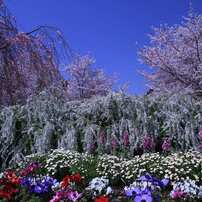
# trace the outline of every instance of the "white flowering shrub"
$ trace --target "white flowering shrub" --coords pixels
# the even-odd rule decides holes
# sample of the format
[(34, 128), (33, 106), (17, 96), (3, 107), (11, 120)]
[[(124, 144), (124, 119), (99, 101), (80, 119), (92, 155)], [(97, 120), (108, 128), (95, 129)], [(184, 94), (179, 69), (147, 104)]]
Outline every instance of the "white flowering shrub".
[(107, 156), (101, 157), (101, 161), (98, 161), (97, 172), (98, 170), (99, 175), (104, 175), (113, 180), (118, 178), (124, 182), (130, 182), (135, 179), (147, 172), (151, 174), (160, 178), (167, 178), (174, 182), (180, 181), (181, 180), (190, 179), (198, 182), (202, 181), (202, 176), (201, 172), (202, 166), (202, 157), (201, 153), (192, 151), (183, 153), (181, 152), (177, 153), (173, 153), (167, 156), (159, 155), (159, 153), (144, 154), (141, 156), (137, 156), (131, 159), (127, 160), (123, 160), (115, 161), (111, 156)]
[(79, 153), (75, 152), (67, 151), (57, 150), (55, 151), (54, 151), (48, 155), (46, 160), (45, 162), (45, 166), (43, 167), (47, 168), (48, 173), (52, 174), (53, 176), (56, 172), (58, 167), (59, 168), (68, 168), (76, 166), (82, 159), (83, 158)]
[(171, 182), (175, 183), (180, 181), (191, 180), (197, 183), (202, 183), (202, 156), (200, 152), (192, 151), (182, 153), (182, 152), (173, 153), (165, 156), (158, 153), (144, 154), (141, 156), (136, 156), (131, 159), (126, 159), (111, 155), (106, 155), (93, 156), (89, 154), (84, 153), (80, 153), (73, 151), (57, 150), (52, 151), (45, 155), (38, 154), (27, 156), (24, 162), (20, 164), (21, 168), (26, 163), (36, 161), (40, 163), (46, 170), (46, 174), (55, 175), (58, 170), (65, 168), (66, 170), (71, 169), (71, 172), (76, 173), (80, 173), (84, 176), (87, 181), (92, 178), (100, 176), (109, 179), (112, 184), (123, 184), (132, 183), (133, 181), (146, 173), (148, 173), (161, 179), (165, 178), (170, 180)]
[(197, 101), (188, 96), (182, 96), (174, 95), (154, 97), (146, 96), (139, 97), (137, 96), (127, 96), (122, 94), (116, 93), (103, 97), (95, 97), (87, 100), (66, 102), (61, 98), (56, 97), (45, 91), (36, 97), (30, 98), (25, 106), (14, 106), (1, 109), (0, 114), (0, 167), (5, 168), (8, 164), (22, 159), (24, 155), (28, 155), (36, 152), (45, 153), (52, 149), (63, 148), (67, 150), (76, 150), (80, 152), (97, 153), (119, 154), (129, 156), (133, 156), (137, 149), (142, 145), (144, 136), (150, 134), (157, 142), (165, 136), (172, 138), (174, 148), (172, 149), (185, 151), (191, 148), (197, 149), (199, 144), (198, 132), (202, 125), (202, 106), (201, 101)]
[[(133, 158), (129, 160), (124, 160), (126, 161), (121, 162), (121, 172), (122, 178), (126, 181), (130, 181), (137, 178), (138, 176), (139, 178), (141, 174), (146, 172), (148, 171), (151, 173), (155, 173), (157, 172), (156, 168), (156, 163), (158, 166), (158, 176), (163, 173), (160, 172), (163, 172), (161, 166), (160, 160), (161, 158), (159, 154), (157, 153), (146, 153), (141, 156), (136, 156)], [(151, 168), (155, 167), (154, 168), (154, 169)], [(154, 165), (155, 163), (155, 166), (152, 165)]]
[(98, 157), (97, 171), (100, 176), (104, 176), (112, 181), (116, 180), (121, 179), (121, 173), (122, 175), (121, 168), (121, 162), (122, 162), (120, 158), (116, 156), (108, 155), (103, 155)]
[(190, 151), (185, 153), (183, 152), (173, 153), (170, 155), (165, 157), (161, 157), (160, 165), (162, 166), (158, 167), (158, 162), (154, 163), (152, 167), (150, 168), (153, 172), (161, 174), (161, 176), (168, 176), (171, 180), (176, 181), (180, 180), (191, 179), (197, 181), (201, 180), (202, 174), (201, 176), (202, 162), (202, 156), (200, 152), (192, 151)]

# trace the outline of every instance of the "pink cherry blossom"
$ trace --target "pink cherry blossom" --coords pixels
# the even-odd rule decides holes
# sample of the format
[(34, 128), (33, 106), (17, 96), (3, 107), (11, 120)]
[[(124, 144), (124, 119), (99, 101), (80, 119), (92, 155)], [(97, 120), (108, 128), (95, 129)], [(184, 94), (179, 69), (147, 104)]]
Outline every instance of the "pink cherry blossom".
[(95, 61), (91, 56), (87, 55), (83, 56), (80, 56), (76, 57), (73, 61), (67, 68), (67, 73), (69, 76), (69, 87), (68, 85), (69, 96), (73, 99), (78, 99), (89, 98), (96, 95), (105, 95), (109, 93), (111, 91), (113, 83), (113, 79), (105, 75), (102, 69), (94, 67)]
[(202, 96), (202, 83), (201, 79), (202, 75), (202, 45), (201, 47), (202, 39), (202, 15), (197, 15), (190, 13), (188, 17), (184, 18), (184, 20), (181, 24), (172, 26), (161, 26), (158, 28), (154, 28), (153, 32), (150, 36), (150, 44), (141, 49), (139, 53), (141, 61), (154, 69), (153, 73), (143, 72), (143, 75), (149, 80), (149, 84), (154, 93), (177, 92), (190, 93), (198, 96)]

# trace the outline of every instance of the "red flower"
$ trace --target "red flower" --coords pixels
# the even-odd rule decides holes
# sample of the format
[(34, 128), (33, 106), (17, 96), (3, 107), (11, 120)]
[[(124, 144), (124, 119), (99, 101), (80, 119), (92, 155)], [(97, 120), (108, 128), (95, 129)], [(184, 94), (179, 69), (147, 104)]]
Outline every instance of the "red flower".
[(10, 171), (6, 171), (4, 174), (4, 178), (0, 180), (0, 188), (1, 186), (0, 193), (0, 198), (7, 199), (5, 200), (9, 200), (11, 199), (13, 194), (17, 193), (19, 190), (15, 187), (20, 184), (20, 179), (18, 178), (14, 172)]
[(68, 176), (68, 175), (64, 177), (61, 183), (61, 187), (64, 188), (68, 187), (71, 181), (71, 176)]
[(12, 184), (8, 183), (2, 184), (3, 186), (3, 187), (0, 191), (0, 198), (5, 198), (3, 199), (10, 200), (12, 196), (12, 195), (18, 192), (18, 189), (14, 188)]
[(3, 191), (6, 191), (10, 193), (11, 194), (17, 193), (18, 191), (18, 189), (13, 187), (13, 185), (8, 183), (4, 186)]
[(11, 198), (11, 194), (2, 190), (0, 190), (0, 198), (5, 198), (3, 199), (10, 200)]
[(7, 171), (7, 173), (6, 171), (4, 175), (6, 179), (14, 185), (19, 185), (20, 184), (20, 180), (16, 175), (15, 173), (11, 171)]
[(71, 181), (76, 182), (78, 185), (81, 181), (81, 177), (80, 173), (78, 173), (71, 176)]
[(95, 202), (109, 202), (109, 198), (104, 196), (105, 195), (102, 195), (98, 197), (95, 199)]
[(28, 165), (25, 169), (21, 170), (20, 175), (22, 176), (26, 176), (31, 173), (38, 169), (39, 168), (39, 164), (37, 163), (32, 163)]
[(70, 183), (70, 182), (74, 182), (78, 184), (81, 182), (81, 176), (78, 172), (77, 174), (71, 175), (70, 176), (68, 175), (64, 177), (61, 183), (61, 186), (63, 189), (68, 187)]
[(5, 183), (5, 179), (0, 179), (0, 185), (1, 185)]

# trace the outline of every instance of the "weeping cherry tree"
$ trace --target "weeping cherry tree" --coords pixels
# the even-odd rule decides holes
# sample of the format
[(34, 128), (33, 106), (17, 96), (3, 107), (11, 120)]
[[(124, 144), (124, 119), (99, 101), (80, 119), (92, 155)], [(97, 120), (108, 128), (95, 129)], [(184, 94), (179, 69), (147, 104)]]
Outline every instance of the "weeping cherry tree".
[(58, 68), (62, 58), (68, 55), (69, 49), (67, 44), (58, 30), (57, 28), (45, 26), (40, 26), (29, 32), (21, 32), (19, 31), (14, 18), (6, 7), (3, 1), (0, 2), (0, 85), (0, 105), (6, 105), (23, 104), (29, 96), (37, 93), (43, 90), (47, 87), (55, 83), (60, 82), (63, 80)]

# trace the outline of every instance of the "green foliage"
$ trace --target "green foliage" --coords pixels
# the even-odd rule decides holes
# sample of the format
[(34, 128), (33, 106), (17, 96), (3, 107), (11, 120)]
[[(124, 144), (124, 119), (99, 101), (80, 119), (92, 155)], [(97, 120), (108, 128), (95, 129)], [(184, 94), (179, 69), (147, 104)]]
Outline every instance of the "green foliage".
[(42, 198), (33, 194), (32, 194), (25, 189), (20, 190), (20, 193), (15, 196), (14, 199), (12, 199), (13, 202), (17, 201), (22, 202), (26, 202), (24, 201), (29, 202), (43, 202), (44, 200), (44, 198)]

